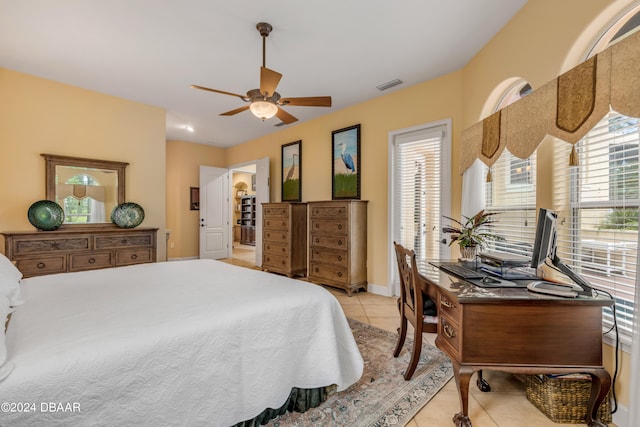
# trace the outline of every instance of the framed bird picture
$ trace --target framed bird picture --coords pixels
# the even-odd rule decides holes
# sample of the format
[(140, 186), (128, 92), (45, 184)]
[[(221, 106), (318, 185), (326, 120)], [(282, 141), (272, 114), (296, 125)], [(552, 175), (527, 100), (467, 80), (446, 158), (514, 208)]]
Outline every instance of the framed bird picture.
[(332, 132), (332, 199), (360, 199), (361, 196), (360, 191), (361, 174), (360, 167), (360, 134), (361, 126), (359, 124), (337, 130)]
[(283, 202), (301, 202), (301, 148), (302, 140), (281, 145), (282, 169), (282, 179), (281, 198)]

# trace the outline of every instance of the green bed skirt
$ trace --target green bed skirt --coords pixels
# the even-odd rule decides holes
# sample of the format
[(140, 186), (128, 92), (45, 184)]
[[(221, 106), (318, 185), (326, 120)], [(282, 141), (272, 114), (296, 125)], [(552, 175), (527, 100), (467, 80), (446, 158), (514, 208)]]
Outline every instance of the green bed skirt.
[(325, 387), (309, 389), (299, 388), (293, 388), (288, 398), (280, 408), (276, 409), (267, 408), (255, 418), (241, 422), (232, 427), (255, 427), (266, 424), (271, 420), (284, 413), (293, 411), (303, 413), (310, 409), (318, 406), (327, 399), (330, 390), (335, 389), (335, 385), (329, 387)]

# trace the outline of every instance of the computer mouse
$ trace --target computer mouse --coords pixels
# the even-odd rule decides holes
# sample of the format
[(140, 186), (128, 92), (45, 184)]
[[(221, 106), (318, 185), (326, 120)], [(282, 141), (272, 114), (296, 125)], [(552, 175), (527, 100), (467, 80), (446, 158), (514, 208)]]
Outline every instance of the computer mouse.
[(486, 276), (481, 279), (482, 283), (487, 284), (496, 284), (501, 283), (500, 280), (498, 280), (488, 276)]

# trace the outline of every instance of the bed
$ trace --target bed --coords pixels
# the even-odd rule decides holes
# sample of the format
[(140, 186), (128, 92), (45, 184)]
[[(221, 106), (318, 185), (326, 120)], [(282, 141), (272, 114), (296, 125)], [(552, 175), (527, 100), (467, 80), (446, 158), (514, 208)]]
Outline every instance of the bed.
[[(6, 367), (13, 367), (12, 371), (0, 384), (0, 400), (14, 403), (13, 410), (0, 414), (3, 426), (148, 425), (232, 426), (261, 414), (267, 408), (280, 408), (289, 397), (292, 389), (318, 389), (333, 385), (339, 392), (355, 382), (362, 376), (363, 361), (340, 305), (328, 291), (311, 283), (211, 260), (191, 260), (148, 264), (92, 271), (60, 274), (22, 279), (19, 287), (22, 303), (13, 312), (6, 333)], [(3, 311), (0, 293), (0, 316)]]

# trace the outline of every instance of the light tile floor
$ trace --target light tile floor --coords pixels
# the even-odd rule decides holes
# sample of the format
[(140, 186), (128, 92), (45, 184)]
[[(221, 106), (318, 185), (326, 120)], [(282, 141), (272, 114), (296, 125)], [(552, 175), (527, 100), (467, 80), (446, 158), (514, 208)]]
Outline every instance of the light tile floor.
[[(480, 392), (475, 385), (475, 375), (471, 381), (469, 403), (469, 414), (474, 427), (543, 427), (568, 425), (555, 423), (550, 420), (531, 403), (526, 398), (524, 386), (510, 374), (492, 371), (485, 371), (484, 376), (491, 385), (492, 390), (487, 393)], [(336, 288), (326, 287), (337, 299), (341, 305), (346, 316), (395, 333), (399, 325), (399, 316), (396, 302), (397, 298), (382, 296), (366, 292), (358, 292), (349, 297), (346, 292)], [(430, 427), (453, 426), (452, 417), (460, 408), (455, 382), (451, 379), (409, 423), (406, 427)], [(234, 258), (224, 260), (233, 264), (253, 268), (254, 264), (250, 251), (234, 251)], [(425, 334), (426, 341), (434, 345), (435, 334)], [(571, 424), (575, 426), (584, 426), (587, 424)]]

